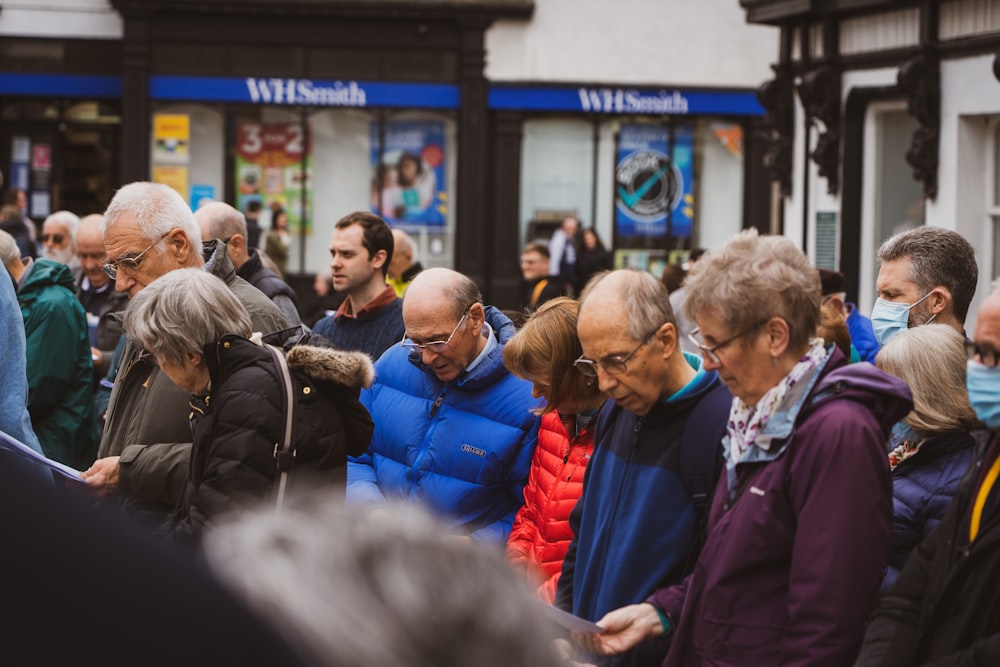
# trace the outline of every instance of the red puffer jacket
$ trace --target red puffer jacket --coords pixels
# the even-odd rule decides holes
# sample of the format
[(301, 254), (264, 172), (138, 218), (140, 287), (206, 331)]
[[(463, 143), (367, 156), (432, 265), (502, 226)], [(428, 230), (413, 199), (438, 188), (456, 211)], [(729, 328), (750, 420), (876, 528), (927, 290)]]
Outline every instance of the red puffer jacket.
[(534, 581), (542, 581), (536, 593), (538, 598), (552, 604), (563, 560), (573, 536), (569, 523), (569, 516), (582, 492), (585, 471), (593, 450), (593, 438), (592, 425), (588, 425), (571, 443), (567, 431), (557, 413), (553, 412), (543, 415), (539, 430), (538, 443), (533, 456), (528, 482), (524, 491), (524, 504), (517, 514), (507, 544), (507, 557), (514, 565), (524, 569)]

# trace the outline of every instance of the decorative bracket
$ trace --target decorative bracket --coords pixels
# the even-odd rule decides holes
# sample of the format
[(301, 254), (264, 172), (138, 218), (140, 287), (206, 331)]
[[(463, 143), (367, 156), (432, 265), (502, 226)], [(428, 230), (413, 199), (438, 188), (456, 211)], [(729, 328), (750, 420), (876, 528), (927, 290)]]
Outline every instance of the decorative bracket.
[(775, 78), (764, 82), (757, 88), (757, 98), (765, 110), (764, 128), (756, 135), (766, 147), (763, 162), (771, 180), (779, 182), (782, 195), (786, 197), (791, 195), (792, 153), (794, 142), (794, 87), (791, 74), (785, 69), (775, 68)]
[(817, 165), (820, 176), (826, 178), (828, 183), (828, 194), (835, 195), (839, 188), (839, 159), (841, 128), (841, 76), (837, 69), (829, 65), (824, 65), (804, 73), (798, 87), (798, 92), (805, 111), (807, 122), (817, 127), (820, 133), (815, 147), (810, 156)]
[(923, 184), (924, 195), (929, 199), (936, 198), (938, 183), (939, 144), (940, 126), (940, 64), (937, 58), (927, 53), (900, 65), (897, 75), (897, 82), (906, 95), (908, 113), (918, 121), (919, 127), (914, 131), (909, 148), (905, 156), (908, 164), (912, 167), (914, 177)]

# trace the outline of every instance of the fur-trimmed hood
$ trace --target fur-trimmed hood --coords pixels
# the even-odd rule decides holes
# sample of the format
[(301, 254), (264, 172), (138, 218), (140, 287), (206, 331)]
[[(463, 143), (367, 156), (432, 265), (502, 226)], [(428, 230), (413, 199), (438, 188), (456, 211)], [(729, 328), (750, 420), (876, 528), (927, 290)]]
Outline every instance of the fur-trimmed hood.
[(334, 382), (357, 390), (370, 387), (374, 379), (374, 367), (371, 359), (366, 353), (300, 344), (292, 347), (286, 354), (286, 360), (290, 368), (301, 372), (314, 380)]

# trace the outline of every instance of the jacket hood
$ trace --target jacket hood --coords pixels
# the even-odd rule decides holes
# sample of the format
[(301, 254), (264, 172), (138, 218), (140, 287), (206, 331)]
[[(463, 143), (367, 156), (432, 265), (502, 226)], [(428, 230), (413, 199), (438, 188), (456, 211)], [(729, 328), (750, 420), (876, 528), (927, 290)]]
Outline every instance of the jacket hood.
[(357, 390), (370, 387), (374, 379), (374, 368), (371, 359), (364, 352), (350, 351), (306, 345), (296, 345), (287, 352), (286, 360), (290, 368), (298, 370), (314, 380), (333, 382)]
[(41, 287), (52, 285), (62, 285), (75, 294), (76, 290), (74, 279), (71, 271), (68, 266), (46, 258), (40, 258), (34, 260), (18, 292), (19, 297), (31, 296)]
[(231, 278), (236, 272), (234, 265), (228, 256), (225, 243), (217, 239), (213, 239), (202, 243), (203, 249), (202, 255), (205, 262), (204, 270), (222, 279), (229, 284)]
[(913, 409), (913, 399), (908, 385), (901, 380), (877, 368), (869, 362), (860, 362), (836, 367), (820, 379), (816, 387), (812, 405), (817, 406), (835, 396), (857, 401), (869, 407), (872, 413), (877, 416), (884, 431), (888, 433), (894, 424), (906, 416)]

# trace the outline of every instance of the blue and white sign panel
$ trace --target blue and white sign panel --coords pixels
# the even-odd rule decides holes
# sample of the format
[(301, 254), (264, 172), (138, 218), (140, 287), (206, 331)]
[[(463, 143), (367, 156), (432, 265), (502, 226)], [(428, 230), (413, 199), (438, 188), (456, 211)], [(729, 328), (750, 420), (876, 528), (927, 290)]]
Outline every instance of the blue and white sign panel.
[(615, 179), (615, 224), (617, 237), (662, 236), (667, 233), (669, 215), (670, 232), (673, 237), (688, 237), (691, 233), (693, 210), (692, 182), (693, 178), (693, 130), (687, 126), (678, 126), (674, 131), (672, 159), (669, 152), (667, 128), (657, 125), (626, 124), (622, 126), (619, 135)]
[(697, 91), (678, 89), (646, 89), (619, 87), (599, 87), (557, 88), (492, 86), (489, 93), (489, 108), (496, 110), (550, 111), (640, 115), (705, 115), (709, 114), (749, 116), (759, 116), (765, 114), (753, 91)]
[(253, 78), (153, 76), (149, 79), (151, 99), (226, 102), (257, 104), (298, 105), (336, 107), (398, 107), (450, 109), (459, 107), (459, 89), (458, 85), (344, 81), (327, 81), (287, 78)]
[(121, 77), (113, 76), (46, 74), (0, 73), (0, 95), (117, 98), (121, 97), (122, 85)]

